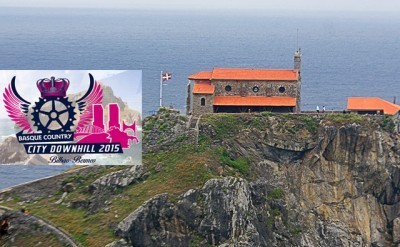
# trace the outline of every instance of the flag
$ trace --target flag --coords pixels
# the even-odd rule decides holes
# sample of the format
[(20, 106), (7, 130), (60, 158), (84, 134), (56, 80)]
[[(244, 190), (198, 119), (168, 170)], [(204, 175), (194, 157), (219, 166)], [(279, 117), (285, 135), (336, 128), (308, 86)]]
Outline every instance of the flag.
[(167, 73), (162, 73), (162, 81), (166, 81), (171, 79), (172, 77), (172, 73), (166, 72)]

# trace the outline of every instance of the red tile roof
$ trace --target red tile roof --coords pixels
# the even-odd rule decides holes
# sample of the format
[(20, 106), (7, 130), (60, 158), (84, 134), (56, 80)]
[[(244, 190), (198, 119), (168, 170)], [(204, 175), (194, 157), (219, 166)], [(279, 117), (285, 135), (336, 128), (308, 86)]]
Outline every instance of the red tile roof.
[(296, 98), (288, 97), (277, 97), (252, 96), (243, 97), (239, 96), (215, 96), (214, 99), (214, 105), (221, 106), (296, 106)]
[(212, 72), (210, 71), (203, 71), (199, 72), (195, 74), (189, 76), (188, 79), (193, 80), (210, 80), (212, 76)]
[(196, 83), (193, 88), (193, 93), (196, 94), (213, 94), (215, 90), (215, 86), (211, 85), (208, 83)]
[(375, 97), (349, 97), (347, 106), (348, 110), (355, 111), (383, 111), (384, 114), (388, 114), (393, 115), (397, 113), (400, 109), (400, 105), (394, 104), (388, 101)]
[(297, 81), (299, 75), (297, 70), (261, 69), (237, 68), (214, 68), (213, 71), (205, 71), (199, 72), (188, 77), (191, 80), (253, 80), (260, 80), (283, 81)]
[(296, 81), (298, 78), (298, 74), (297, 70), (283, 70), (261, 69), (245, 69), (223, 68), (214, 68), (212, 75), (212, 79), (218, 80), (232, 80), (230, 79), (237, 80), (269, 80)]

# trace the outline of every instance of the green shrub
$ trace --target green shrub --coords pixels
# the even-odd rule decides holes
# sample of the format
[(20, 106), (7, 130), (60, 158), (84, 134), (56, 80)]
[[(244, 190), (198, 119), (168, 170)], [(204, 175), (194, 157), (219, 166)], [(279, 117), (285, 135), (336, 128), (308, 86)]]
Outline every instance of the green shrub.
[(266, 111), (261, 113), (263, 115), (261, 116), (268, 117), (273, 115), (273, 113), (269, 111)]
[(396, 125), (395, 124), (393, 120), (390, 115), (387, 115), (385, 114), (382, 119), (381, 123), (380, 124), (381, 128), (391, 133), (394, 133)]
[(168, 125), (165, 121), (164, 123), (161, 124), (159, 128), (160, 131), (163, 131), (167, 129)]
[(271, 210), (271, 215), (274, 217), (276, 217), (280, 215), (281, 213), (279, 209), (277, 208), (275, 208)]
[(289, 232), (293, 235), (297, 235), (301, 233), (302, 232), (302, 228), (300, 227), (289, 227)]
[(279, 209), (278, 208), (274, 208), (270, 211), (270, 215), (268, 216), (266, 222), (267, 220), (267, 226), (272, 227), (274, 225), (275, 221), (275, 219), (276, 217), (281, 215), (281, 213)]
[(268, 194), (268, 198), (271, 199), (279, 199), (283, 198), (284, 194), (284, 192), (281, 188), (277, 188), (275, 189)]
[(145, 124), (143, 129), (146, 131), (148, 131), (152, 130), (156, 122), (155, 120), (150, 120)]

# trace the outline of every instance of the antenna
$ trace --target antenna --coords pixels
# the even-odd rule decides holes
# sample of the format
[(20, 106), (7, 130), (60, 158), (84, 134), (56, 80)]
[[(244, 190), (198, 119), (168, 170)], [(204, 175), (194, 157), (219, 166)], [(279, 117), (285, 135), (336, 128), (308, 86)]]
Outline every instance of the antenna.
[(299, 45), (298, 41), (299, 37), (299, 29), (297, 28), (296, 44), (296, 48), (297, 52), (299, 49)]

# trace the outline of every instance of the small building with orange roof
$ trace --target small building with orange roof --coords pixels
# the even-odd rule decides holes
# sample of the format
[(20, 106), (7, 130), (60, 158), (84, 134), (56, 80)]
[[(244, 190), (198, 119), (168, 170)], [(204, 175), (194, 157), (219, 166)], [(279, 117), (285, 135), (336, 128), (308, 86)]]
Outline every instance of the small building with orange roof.
[(355, 112), (361, 114), (379, 114), (398, 115), (400, 110), (400, 105), (387, 101), (377, 97), (349, 97), (348, 100), (347, 107), (348, 111)]
[(215, 68), (211, 71), (202, 71), (189, 76), (187, 106), (187, 114), (199, 115), (208, 113), (231, 112), (250, 112), (261, 111), (284, 112), (300, 112), (300, 102), (301, 80), (300, 74), (301, 64), (301, 53), (299, 49), (295, 54), (294, 59), (294, 69), (265, 69), (243, 68)]

